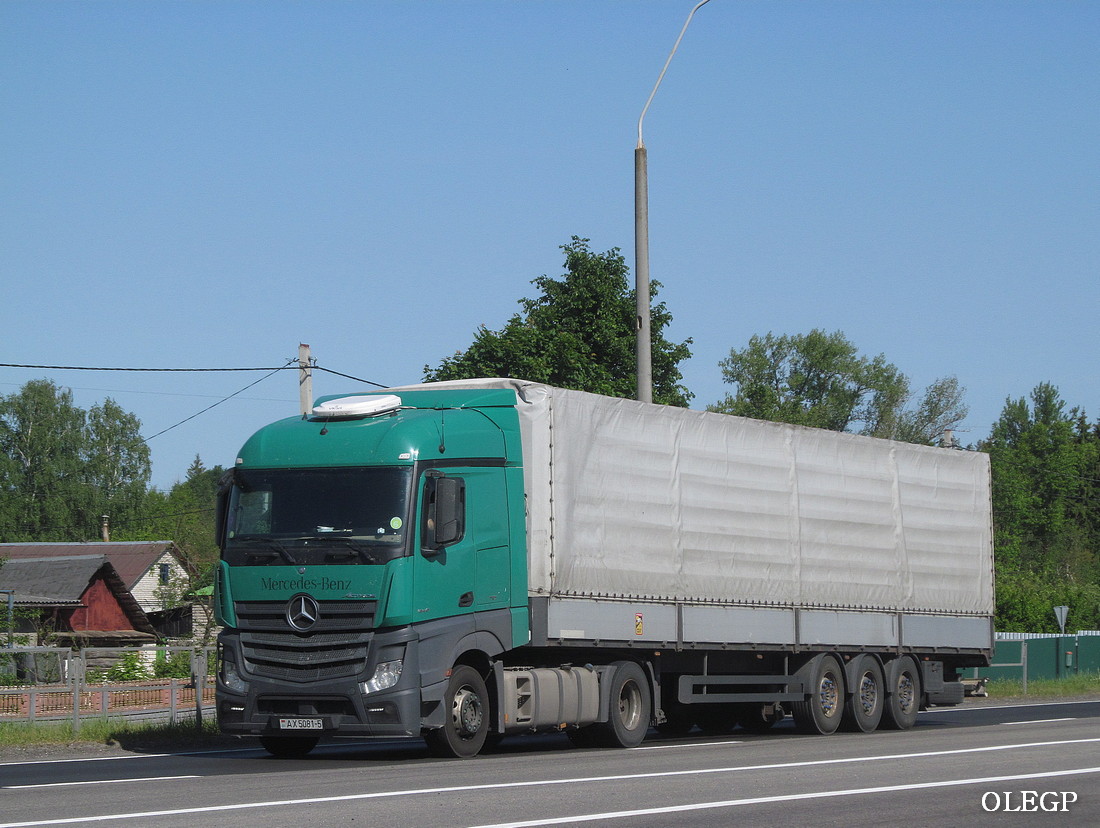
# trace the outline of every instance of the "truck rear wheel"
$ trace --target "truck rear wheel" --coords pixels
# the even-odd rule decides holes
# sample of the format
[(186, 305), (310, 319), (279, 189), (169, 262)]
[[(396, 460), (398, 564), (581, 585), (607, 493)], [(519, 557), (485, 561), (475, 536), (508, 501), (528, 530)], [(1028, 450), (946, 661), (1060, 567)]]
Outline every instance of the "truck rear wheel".
[(879, 726), (883, 713), (885, 689), (882, 669), (876, 659), (868, 654), (859, 657), (854, 673), (854, 678), (850, 696), (845, 705), (842, 726), (846, 730), (858, 732), (872, 732)]
[(651, 691), (644, 672), (636, 662), (621, 661), (613, 664), (613, 675), (611, 679), (609, 720), (596, 726), (600, 741), (603, 746), (628, 748), (637, 746), (643, 741), (648, 731), (651, 717)]
[(903, 656), (886, 664), (886, 685), (887, 691), (881, 724), (884, 729), (905, 730), (915, 726), (919, 710), (921, 691), (919, 671), (913, 659), (908, 656)]
[(484, 745), (489, 731), (490, 709), (488, 693), (483, 677), (471, 666), (460, 665), (454, 668), (443, 699), (445, 711), (445, 722), (442, 728), (429, 731), (424, 735), (429, 749), (434, 755), (446, 758), (469, 758), (477, 755)]
[(803, 679), (807, 694), (806, 700), (792, 702), (792, 712), (797, 729), (802, 733), (827, 735), (835, 732), (839, 727), (843, 713), (845, 693), (844, 672), (837, 659), (829, 654), (821, 654), (808, 661), (796, 674)]

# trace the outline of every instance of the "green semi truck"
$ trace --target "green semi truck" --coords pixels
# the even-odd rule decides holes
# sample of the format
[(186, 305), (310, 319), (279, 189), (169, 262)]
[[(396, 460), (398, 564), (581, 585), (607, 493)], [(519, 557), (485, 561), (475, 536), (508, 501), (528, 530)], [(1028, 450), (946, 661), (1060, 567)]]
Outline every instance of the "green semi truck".
[(436, 755), (471, 758), (489, 742), (514, 734), (563, 730), (577, 745), (637, 746), (653, 726), (667, 733), (764, 731), (789, 714), (803, 733), (911, 728), (922, 706), (962, 702), (961, 668), (987, 665), (992, 651), (993, 573), (989, 467), (985, 455), (615, 399), (516, 380), (490, 379), (421, 385), (318, 400), (310, 415), (282, 420), (261, 429), (246, 442), (224, 482), (219, 501), (215, 607), (219, 625), (218, 722), (225, 733), (256, 736), (276, 756), (303, 756), (323, 737), (423, 737)]

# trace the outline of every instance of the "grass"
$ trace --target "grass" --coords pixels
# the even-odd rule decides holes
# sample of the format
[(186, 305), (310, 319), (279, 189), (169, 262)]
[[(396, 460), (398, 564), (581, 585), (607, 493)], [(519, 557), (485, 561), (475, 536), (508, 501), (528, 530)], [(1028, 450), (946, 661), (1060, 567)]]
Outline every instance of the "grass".
[(192, 721), (174, 724), (129, 722), (117, 719), (84, 719), (81, 723), (78, 733), (74, 734), (71, 722), (14, 722), (0, 723), (0, 749), (87, 744), (117, 745), (127, 749), (140, 750), (158, 748), (198, 748), (237, 743), (235, 739), (222, 735), (213, 721), (205, 720), (201, 729)]
[[(1089, 696), (1100, 697), (1100, 671), (1091, 673), (1086, 672), (1060, 679), (1034, 679), (1028, 681), (1026, 696), (1062, 698), (1069, 697)], [(1007, 698), (1024, 697), (1022, 682), (1014, 679), (999, 679), (990, 681), (986, 686), (989, 698)]]

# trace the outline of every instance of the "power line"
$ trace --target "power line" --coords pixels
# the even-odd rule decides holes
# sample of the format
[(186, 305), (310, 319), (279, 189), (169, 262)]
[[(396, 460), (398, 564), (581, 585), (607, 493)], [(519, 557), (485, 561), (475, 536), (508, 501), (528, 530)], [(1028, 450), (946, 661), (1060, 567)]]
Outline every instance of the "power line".
[[(209, 394), (174, 392), (158, 391), (139, 391), (130, 389), (108, 388), (80, 386), (66, 384), (66, 387), (74, 391), (81, 391), (111, 394), (127, 394), (147, 396), (221, 399), (221, 394)], [(289, 400), (285, 398), (267, 398), (247, 397), (248, 400), (263, 402), (285, 403)], [(22, 384), (16, 383), (0, 382), (0, 387), (22, 388)]]
[(143, 442), (147, 443), (152, 439), (174, 429), (179, 426), (207, 412), (213, 408), (240, 394), (284, 369), (297, 360), (291, 360), (284, 366), (279, 368), (271, 369), (269, 373), (231, 394), (223, 398), (190, 416), (154, 434), (147, 438), (143, 438)]
[(347, 374), (335, 371), (331, 369), (325, 368), (318, 365), (311, 366), (316, 370), (323, 371), (338, 376), (360, 382), (380, 388), (387, 388), (392, 387), (368, 380), (360, 378)]
[[(30, 369), (113, 372), (180, 373), (250, 372), (263, 371), (274, 372), (286, 370), (299, 370), (296, 359), (291, 359), (284, 366), (274, 367), (236, 367), (214, 368), (153, 368), (131, 367), (106, 367), (33, 364), (0, 363), (0, 367)], [(322, 371), (341, 377), (384, 389), (390, 386), (337, 371), (318, 365), (311, 365), (312, 370)]]
[(0, 363), (0, 367), (35, 369), (86, 371), (119, 372), (234, 372), (291, 370), (290, 365), (297, 360), (292, 360), (285, 365), (276, 368), (266, 367), (201, 368), (149, 368), (127, 367), (101, 367), (79, 366), (49, 365)]

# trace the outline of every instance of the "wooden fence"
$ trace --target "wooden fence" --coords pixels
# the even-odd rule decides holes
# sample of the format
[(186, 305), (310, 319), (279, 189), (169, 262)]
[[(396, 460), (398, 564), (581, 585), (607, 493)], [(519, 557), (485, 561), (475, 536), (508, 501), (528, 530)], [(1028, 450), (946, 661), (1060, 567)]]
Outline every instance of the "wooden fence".
[[(100, 649), (76, 652), (55, 648), (0, 648), (0, 667), (11, 667), (10, 672), (0, 672), (6, 683), (0, 687), (0, 724), (12, 722), (72, 721), (74, 732), (79, 730), (81, 719), (118, 717), (176, 723), (183, 719), (194, 719), (200, 727), (204, 716), (212, 716), (214, 711), (214, 679), (209, 670), (212, 647), (194, 649), (175, 647), (158, 649), (190, 653), (191, 677), (187, 678), (140, 679), (128, 681), (89, 681), (87, 665), (109, 659), (110, 653), (128, 653), (134, 650), (107, 651)], [(28, 674), (34, 683), (14, 684), (19, 674)]]

